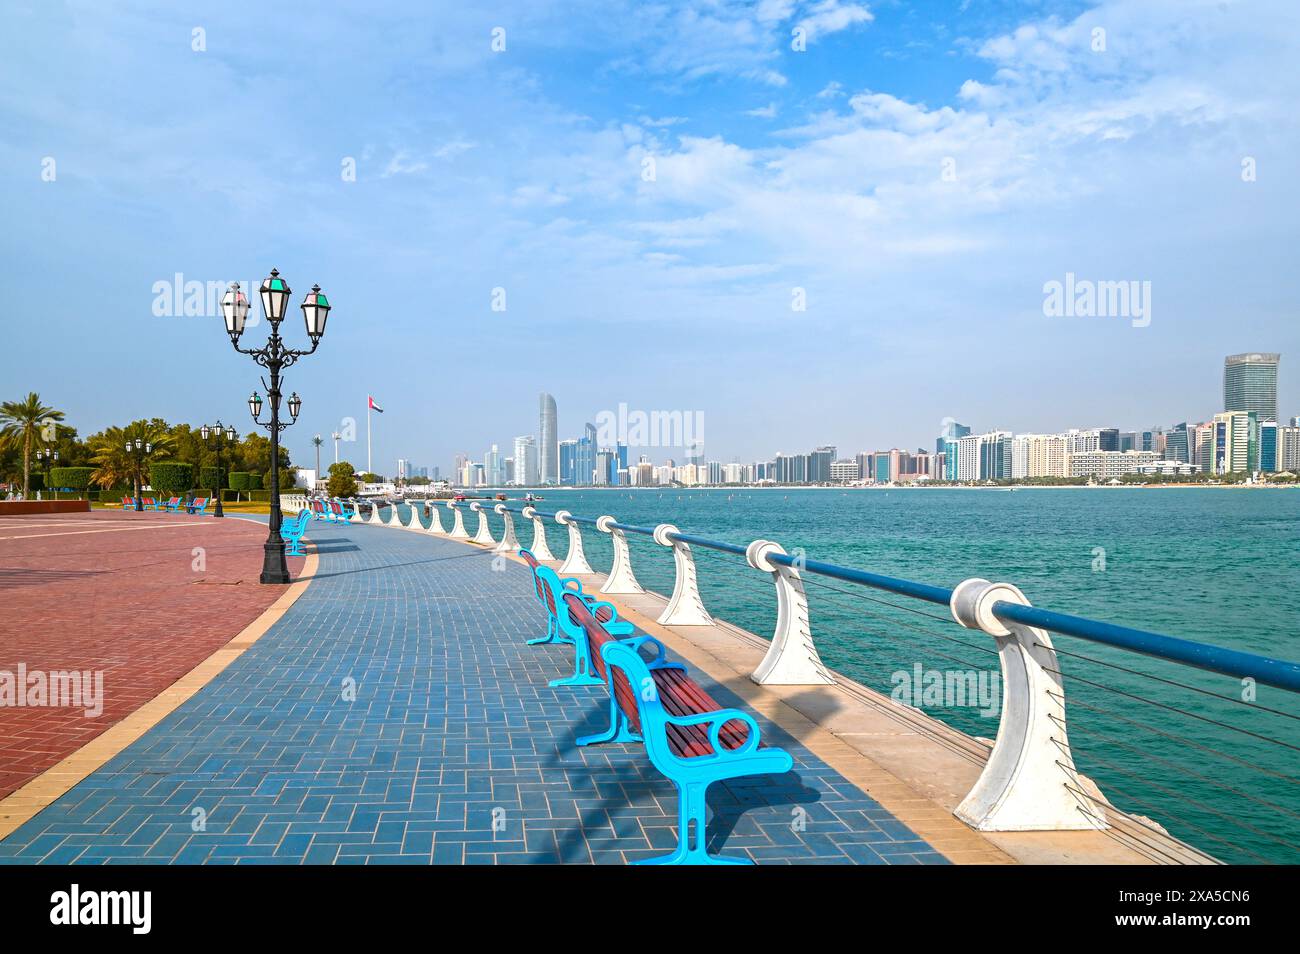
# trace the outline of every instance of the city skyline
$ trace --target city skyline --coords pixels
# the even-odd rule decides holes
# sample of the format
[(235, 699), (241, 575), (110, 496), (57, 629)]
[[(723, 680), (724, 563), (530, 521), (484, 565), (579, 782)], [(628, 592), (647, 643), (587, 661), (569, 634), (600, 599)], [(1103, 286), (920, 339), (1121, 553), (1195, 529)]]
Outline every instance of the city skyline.
[[(221, 320), (202, 291), (280, 269), (300, 296), (315, 281), (331, 295), (331, 345), (288, 377), (303, 398), (303, 431), (331, 433), (365, 411), (355, 396), (380, 391), (387, 413), (376, 423), (374, 461), (444, 461), (489, 433), (504, 443), (537, 429), (517, 412), (548, 389), (566, 411), (559, 433), (581, 429), (573, 408), (682, 408), (706, 413), (715, 456), (747, 458), (811, 441), (907, 447), (949, 414), (1026, 432), (1089, 419), (1136, 427), (1209, 414), (1221, 355), (1253, 348), (1296, 354), (1300, 329), (1289, 273), (1298, 183), (1286, 172), (1300, 139), (1290, 114), (1300, 88), (1291, 53), (1300, 39), (1300, 12), (1293, 3), (1254, 3), (1249, 16), (1226, 15), (1217, 3), (1130, 2), (704, 3), (668, 8), (578, 2), (442, 6), (415, 14), (376, 10), (362, 22), (322, 9), (296, 38), (247, 31), (256, 8), (238, 2), (208, 11), (160, 10), (149, 21), (87, 6), (19, 8), (0, 60), (8, 124), (0, 161), (10, 218), (30, 225), (3, 235), (11, 309), (36, 319), (13, 322), (0, 377), (57, 401), (85, 432), (155, 414), (162, 393), (171, 419), (246, 421), (243, 400), (258, 380), (231, 355), (190, 348), (171, 362), (154, 361), (146, 340), (221, 341)], [(1096, 292), (1092, 307), (1045, 311), (1046, 287)], [(1108, 290), (1142, 289), (1141, 317), (1110, 313)], [(51, 287), (94, 289), (95, 310)], [(268, 81), (255, 99), (239, 78), (254, 72)], [(1282, 406), (1296, 407), (1299, 381), (1283, 381)], [(125, 372), (111, 390), (96, 384), (106, 367)], [(805, 48), (791, 49), (791, 30), (812, 26)], [(270, 115), (278, 135), (259, 135), (255, 118)], [(251, 147), (226, 154), (231, 128)], [(403, 57), (387, 56), (393, 36), (403, 36)], [(311, 448), (295, 435), (294, 457), (307, 460)], [(316, 50), (341, 51), (328, 69)]]

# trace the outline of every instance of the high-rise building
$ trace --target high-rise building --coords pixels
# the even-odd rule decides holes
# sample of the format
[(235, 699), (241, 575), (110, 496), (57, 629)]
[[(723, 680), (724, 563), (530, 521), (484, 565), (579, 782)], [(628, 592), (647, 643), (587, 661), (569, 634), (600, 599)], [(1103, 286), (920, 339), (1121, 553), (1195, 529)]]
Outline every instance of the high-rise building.
[(826, 483), (831, 481), (831, 465), (834, 461), (836, 456), (836, 448), (832, 446), (822, 446), (815, 449), (809, 456), (809, 463), (808, 482), (813, 483)]
[(539, 395), (540, 412), (539, 429), (539, 483), (554, 485), (560, 484), (559, 453), (557, 422), (557, 409), (555, 399), (549, 394), (544, 392)]
[(1257, 421), (1277, 420), (1277, 384), (1280, 353), (1245, 353), (1229, 356), (1225, 359), (1223, 383), (1223, 407), (1225, 411), (1236, 411), (1254, 413)]
[(540, 481), (539, 456), (537, 444), (532, 435), (516, 437), (514, 444), (514, 484), (521, 486), (537, 486)]
[(1279, 458), (1279, 424), (1275, 421), (1266, 421), (1259, 424), (1259, 470), (1263, 472), (1276, 472), (1282, 469)]
[(1194, 462), (1195, 456), (1194, 431), (1189, 429), (1187, 423), (1183, 422), (1176, 425), (1165, 435), (1166, 440), (1165, 455), (1167, 460), (1189, 463)]
[(498, 445), (493, 444), (485, 456), (483, 464), (484, 480), (488, 486), (501, 486), (504, 482), (504, 476), (501, 456)]
[(580, 486), (591, 486), (595, 481), (596, 459), (598, 450), (596, 442), (596, 429), (593, 424), (587, 423), (584, 428), (584, 436), (578, 440), (575, 455), (575, 475), (574, 484)]
[(571, 486), (576, 483), (576, 472), (578, 440), (574, 439), (567, 439), (559, 443), (559, 484)]
[(1239, 411), (1229, 411), (1214, 415), (1211, 447), (1212, 461), (1210, 472), (1217, 474), (1234, 473), (1247, 473), (1259, 470), (1259, 423), (1254, 413)]

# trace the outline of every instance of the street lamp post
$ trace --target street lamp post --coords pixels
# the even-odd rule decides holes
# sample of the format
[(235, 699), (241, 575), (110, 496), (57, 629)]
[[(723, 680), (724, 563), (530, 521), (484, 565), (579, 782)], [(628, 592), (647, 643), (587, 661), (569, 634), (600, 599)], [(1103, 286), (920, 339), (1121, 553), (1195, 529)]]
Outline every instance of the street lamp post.
[(137, 436), (134, 440), (128, 439), (124, 447), (135, 463), (135, 472), (133, 476), (135, 485), (135, 512), (143, 512), (142, 497), (143, 482), (142, 473), (144, 462), (152, 453), (152, 443), (144, 441)]
[(48, 493), (50, 490), (50, 475), (52, 463), (57, 464), (59, 457), (59, 451), (52, 451), (48, 447), (41, 451), (37, 451), (38, 462), (43, 463), (44, 488)]
[[(221, 452), (226, 443), (233, 444), (236, 438), (235, 431), (232, 426), (226, 426), (219, 419), (214, 426), (202, 425), (200, 431), (203, 441), (210, 446), (215, 446), (216, 454), (217, 487), (213, 491), (216, 501), (214, 517), (219, 518), (224, 517), (220, 484), (222, 473), (222, 461)], [(214, 443), (209, 443), (210, 436), (216, 439)]]
[(236, 351), (249, 356), (270, 373), (269, 383), (263, 379), (270, 405), (270, 421), (260, 421), (262, 398), (255, 390), (248, 400), (254, 421), (269, 430), (271, 442), (271, 499), (268, 537), (264, 545), (264, 563), (259, 582), (266, 584), (290, 583), (283, 540), (280, 533), (282, 518), (279, 481), (279, 434), (296, 420), (301, 408), (301, 400), (295, 391), (287, 401), (291, 422), (280, 422), (281, 373), (304, 356), (315, 352), (323, 335), (331, 306), (318, 286), (314, 286), (301, 304), (307, 333), (311, 341), (310, 350), (296, 350), (286, 347), (279, 333), (279, 325), (283, 321), (291, 290), (274, 268), (259, 288), (264, 313), (272, 328), (266, 346), (260, 349), (241, 349), (239, 344), (249, 308), (249, 302), (237, 283), (232, 283), (221, 303), (228, 334)]

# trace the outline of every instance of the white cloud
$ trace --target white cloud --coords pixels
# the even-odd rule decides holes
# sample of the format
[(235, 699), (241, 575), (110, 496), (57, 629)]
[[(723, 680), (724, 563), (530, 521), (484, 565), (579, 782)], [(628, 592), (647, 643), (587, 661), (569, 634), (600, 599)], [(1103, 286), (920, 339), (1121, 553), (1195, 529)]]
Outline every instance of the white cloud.
[(772, 102), (765, 106), (744, 111), (745, 115), (757, 118), (773, 118), (777, 115), (778, 109), (776, 102)]

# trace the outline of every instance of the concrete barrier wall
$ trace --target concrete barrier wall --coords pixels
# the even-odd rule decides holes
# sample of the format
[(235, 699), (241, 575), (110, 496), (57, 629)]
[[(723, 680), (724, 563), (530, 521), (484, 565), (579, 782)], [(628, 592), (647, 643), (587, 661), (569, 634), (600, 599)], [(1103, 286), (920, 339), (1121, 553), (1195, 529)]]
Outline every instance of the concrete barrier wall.
[(91, 511), (89, 500), (79, 500), (53, 501), (0, 501), (0, 516), (86, 512)]

